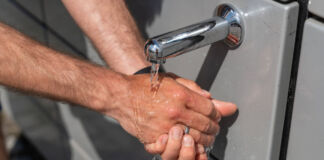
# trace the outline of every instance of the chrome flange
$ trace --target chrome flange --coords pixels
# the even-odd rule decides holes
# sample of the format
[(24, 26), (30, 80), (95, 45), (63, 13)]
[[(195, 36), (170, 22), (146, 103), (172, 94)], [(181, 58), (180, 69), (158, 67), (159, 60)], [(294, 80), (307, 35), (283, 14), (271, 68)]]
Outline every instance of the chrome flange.
[(225, 19), (229, 24), (229, 33), (227, 37), (224, 41), (230, 48), (235, 48), (239, 46), (242, 42), (244, 37), (244, 26), (242, 18), (239, 12), (232, 6), (228, 4), (223, 4), (218, 7), (216, 15)]

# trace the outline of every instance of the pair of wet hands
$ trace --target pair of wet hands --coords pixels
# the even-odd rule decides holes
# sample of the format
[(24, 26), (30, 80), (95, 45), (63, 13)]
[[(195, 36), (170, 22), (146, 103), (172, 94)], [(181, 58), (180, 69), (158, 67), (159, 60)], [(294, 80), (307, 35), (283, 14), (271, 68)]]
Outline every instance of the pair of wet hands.
[[(195, 142), (197, 142), (197, 136), (193, 137), (188, 134), (184, 134), (184, 125), (180, 125), (176, 124), (169, 130), (167, 134), (160, 135), (157, 139), (155, 143), (149, 144), (145, 143), (145, 147), (147, 151), (153, 154), (160, 154), (163, 160), (207, 160), (207, 156), (203, 145)], [(217, 116), (210, 118), (217, 122), (217, 126), (222, 116), (227, 116), (231, 115), (236, 112), (237, 109), (235, 105), (231, 103), (219, 101), (211, 98), (210, 93), (206, 91), (201, 89), (195, 82), (179, 77), (173, 74), (168, 73), (167, 77), (174, 79), (178, 83), (189, 89), (194, 92), (210, 100), (214, 106), (217, 113), (212, 113)], [(209, 145), (213, 144), (214, 139), (206, 141), (213, 141)], [(217, 128), (217, 132), (215, 136), (219, 133), (219, 128)], [(141, 136), (135, 136), (139, 138)]]

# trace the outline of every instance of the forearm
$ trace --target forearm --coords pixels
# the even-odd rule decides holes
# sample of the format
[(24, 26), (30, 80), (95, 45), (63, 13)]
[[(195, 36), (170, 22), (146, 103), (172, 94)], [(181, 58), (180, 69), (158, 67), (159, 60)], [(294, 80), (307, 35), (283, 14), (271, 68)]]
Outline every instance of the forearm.
[(145, 59), (143, 51), (144, 41), (141, 36), (139, 31), (123, 0), (89, 0), (85, 1), (63, 0), (65, 5), (71, 14), (82, 29), (88, 35), (99, 51), (104, 59), (111, 68), (118, 72), (127, 74), (131, 74), (142, 68), (150, 65)]
[[(67, 101), (100, 110), (101, 105), (100, 104), (101, 100), (99, 94), (115, 95), (115, 94), (119, 89), (115, 87), (117, 82), (123, 84), (123, 76), (121, 75), (103, 68), (66, 55), (61, 54), (38, 43), (28, 38), (7, 26), (0, 23), (0, 84), (21, 90), (26, 92), (61, 100)], [(102, 83), (106, 78), (110, 79), (109, 83)], [(108, 100), (114, 96), (106, 96)], [(108, 90), (103, 90), (104, 88)]]

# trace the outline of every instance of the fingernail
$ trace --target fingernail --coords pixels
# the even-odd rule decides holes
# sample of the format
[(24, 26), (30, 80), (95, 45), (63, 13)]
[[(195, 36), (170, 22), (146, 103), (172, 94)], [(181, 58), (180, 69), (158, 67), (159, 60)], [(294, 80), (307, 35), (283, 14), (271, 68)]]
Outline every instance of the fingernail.
[(219, 105), (218, 104), (217, 101), (213, 100), (212, 99), (212, 103), (213, 103), (215, 107)]
[(164, 135), (161, 139), (161, 144), (163, 144), (163, 145), (167, 143), (168, 137), (168, 135)]
[(220, 115), (219, 118), (218, 117), (217, 121), (220, 122), (222, 118)]
[(220, 132), (220, 128), (215, 135), (216, 136), (218, 136)]
[(173, 127), (172, 134), (172, 138), (176, 139), (177, 140), (181, 139), (182, 135), (182, 130), (180, 128), (176, 127), (174, 129)]
[(187, 147), (190, 147), (194, 145), (193, 140), (190, 136), (185, 136), (183, 140), (183, 145)]
[(205, 149), (204, 149), (203, 145), (199, 144), (198, 146), (198, 150), (199, 154), (200, 154), (204, 153)]

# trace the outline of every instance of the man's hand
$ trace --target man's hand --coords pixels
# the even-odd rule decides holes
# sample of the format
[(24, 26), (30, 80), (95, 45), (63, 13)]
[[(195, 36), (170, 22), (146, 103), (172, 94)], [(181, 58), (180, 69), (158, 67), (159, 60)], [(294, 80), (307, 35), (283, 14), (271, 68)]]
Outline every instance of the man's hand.
[[(195, 140), (203, 144), (207, 145), (213, 141), (213, 138), (218, 129), (217, 121), (220, 116), (214, 108), (212, 103), (202, 96), (192, 92), (190, 86), (185, 87), (179, 84), (178, 77), (175, 83), (161, 87), (154, 100), (149, 90), (150, 85), (147, 81), (143, 84), (141, 78), (133, 78), (134, 85), (130, 86), (138, 89), (129, 89), (129, 96), (125, 98), (121, 97), (123, 107), (118, 107), (113, 111), (116, 117), (127, 131), (140, 138), (145, 142), (148, 141), (153, 142), (157, 138), (158, 134), (167, 133), (168, 129), (176, 123), (186, 124), (191, 127), (191, 134)], [(142, 68), (151, 65), (146, 60), (143, 53), (144, 41), (137, 27), (135, 22), (130, 14), (124, 1), (116, 0), (89, 0), (82, 2), (70, 0), (63, 0), (63, 2), (72, 16), (92, 41), (110, 68), (118, 72), (128, 75), (132, 74)], [(157, 130), (148, 135), (139, 133), (153, 130)], [(143, 92), (141, 87), (146, 87), (146, 95), (138, 92)], [(153, 104), (150, 100), (160, 101), (159, 104)], [(150, 118), (157, 114), (161, 114), (156, 117), (151, 119)], [(134, 117), (134, 113), (139, 115)], [(160, 100), (164, 97), (165, 100)], [(125, 121), (120, 119), (125, 118)], [(165, 80), (170, 82), (172, 80)], [(143, 97), (134, 96), (139, 95)]]
[(206, 145), (210, 145), (214, 139), (214, 135), (220, 130), (217, 122), (220, 118), (221, 114), (216, 109), (211, 100), (192, 91), (179, 83), (172, 78), (165, 76), (161, 79), (160, 86), (156, 93), (152, 92), (151, 88), (150, 75), (137, 75), (135, 76), (128, 76), (128, 85), (126, 93), (121, 93), (116, 101), (119, 107), (115, 109), (109, 114), (118, 120), (124, 129), (141, 140), (145, 144), (155, 142), (158, 136), (168, 132), (170, 128), (176, 124), (183, 124), (189, 126), (191, 130), (195, 131), (194, 136), (196, 136), (199, 143)]
[[(194, 89), (181, 84), (185, 84), (192, 87), (195, 83), (191, 81), (167, 75), (161, 75), (161, 80), (159, 88), (156, 93), (152, 92), (151, 87), (150, 79), (149, 75), (139, 75), (135, 76), (128, 76), (128, 85), (125, 93), (120, 93), (116, 102), (119, 106), (107, 113), (118, 120), (124, 129), (141, 140), (145, 144), (154, 143), (158, 136), (168, 132), (170, 128), (176, 124), (182, 124), (190, 127), (190, 135), (192, 135), (196, 142), (208, 146), (213, 143), (215, 134), (219, 131), (218, 121), (219, 121), (224, 111), (229, 109), (234, 111), (236, 110), (236, 106), (230, 103), (221, 102), (210, 99), (210, 94), (196, 86), (195, 91), (190, 89)], [(220, 108), (221, 112), (216, 111)], [(218, 105), (217, 109), (214, 104)]]
[(183, 131), (181, 127), (177, 126), (173, 126), (170, 130), (168, 134), (161, 135), (154, 144), (150, 144), (149, 148), (145, 148), (150, 152), (152, 147), (153, 150), (160, 150), (164, 151), (160, 153), (163, 160), (207, 160), (207, 156), (204, 150), (204, 148), (201, 144), (195, 145), (194, 140), (191, 135), (183, 135)]
[(221, 113), (222, 117), (225, 117), (233, 115), (237, 110), (237, 106), (235, 104), (228, 102), (220, 101), (212, 98), (211, 94), (208, 91), (201, 89), (199, 85), (193, 81), (180, 77), (177, 75), (173, 73), (169, 72), (168, 74), (167, 72), (167, 76), (171, 77), (177, 81), (179, 83), (197, 93), (211, 100), (218, 111)]
[[(180, 77), (172, 73), (167, 73), (168, 76), (173, 78), (174, 79), (179, 83), (185, 86), (195, 92), (211, 100), (219, 112), (221, 113), (222, 117), (230, 116), (231, 115), (235, 113), (237, 109), (236, 105), (232, 103), (219, 101), (211, 98), (211, 94), (209, 92), (202, 89), (193, 81), (186, 79)], [(160, 143), (164, 141), (159, 141), (160, 140), (167, 135), (161, 135), (158, 140), (154, 143), (144, 145), (146, 149), (149, 153), (154, 154), (160, 154), (165, 153), (165, 146), (161, 145), (162, 144)], [(196, 144), (197, 153), (203, 152), (203, 145), (199, 144)], [(197, 160), (198, 159), (207, 159), (205, 154), (198, 154)], [(190, 131), (190, 134), (192, 134), (192, 131)], [(182, 125), (180, 127), (183, 129)], [(189, 154), (191, 153), (187, 153), (185, 154)], [(178, 127), (179, 129), (179, 124)], [(169, 133), (170, 134), (171, 130)]]

